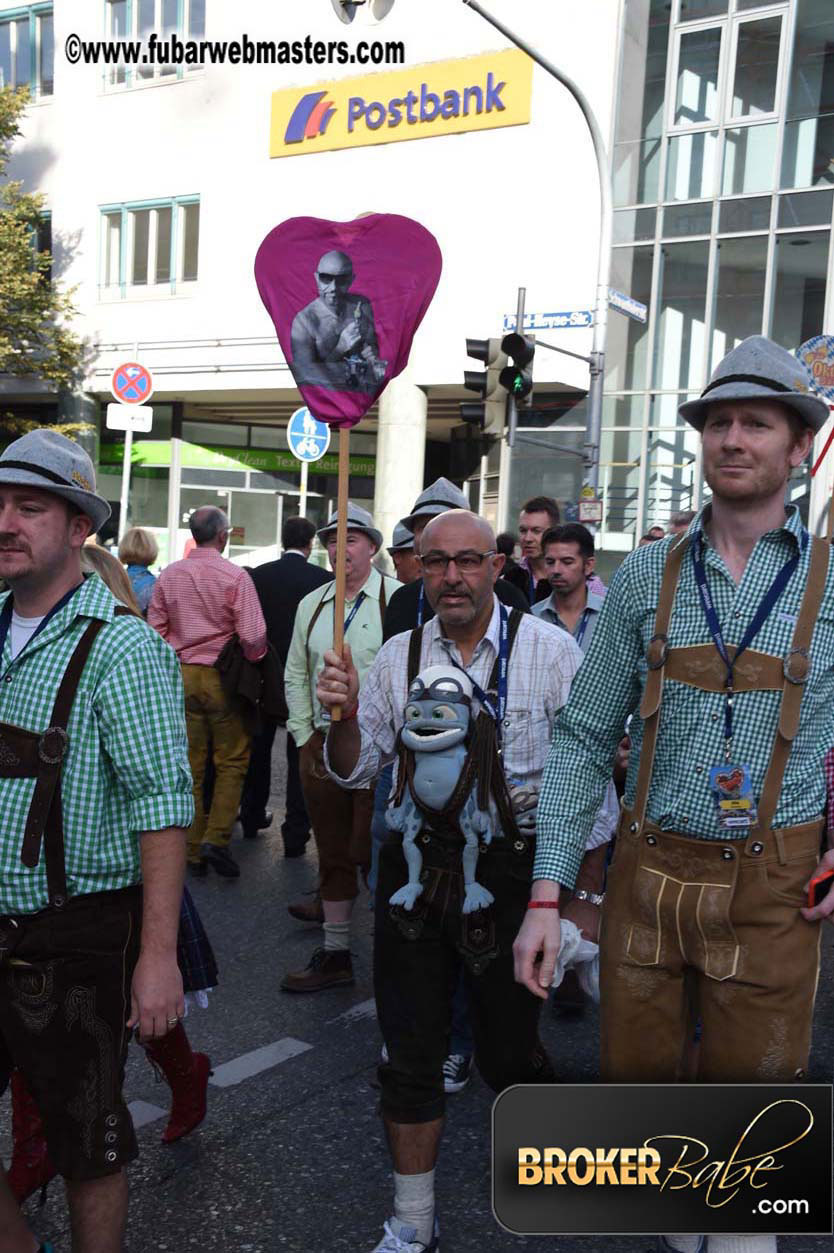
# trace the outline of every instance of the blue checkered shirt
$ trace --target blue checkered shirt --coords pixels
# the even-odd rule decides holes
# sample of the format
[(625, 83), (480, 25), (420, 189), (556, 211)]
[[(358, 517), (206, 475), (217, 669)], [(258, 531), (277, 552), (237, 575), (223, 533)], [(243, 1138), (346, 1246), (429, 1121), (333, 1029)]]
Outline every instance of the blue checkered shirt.
[[(638, 712), (647, 673), (646, 648), (651, 639), (665, 559), (677, 536), (635, 549), (616, 573), (607, 594), (588, 653), (572, 687), (570, 699), (558, 717), (544, 774), (538, 813), (535, 876), (572, 885), (609, 777), (615, 751), (630, 714), (632, 747), (624, 803), (633, 805), (643, 728)], [(665, 678), (656, 751), (646, 815), (656, 825), (698, 838), (728, 840), (729, 833), (719, 829), (709, 783), (709, 769), (724, 760), (724, 693), (702, 690)], [(826, 749), (834, 743), (834, 565), (832, 561), (811, 645), (811, 668), (802, 699), (800, 725), (786, 769), (773, 826), (786, 827), (822, 816), (826, 794), (823, 762)], [(791, 506), (783, 526), (758, 539), (738, 586), (715, 548), (705, 539), (704, 567), (726, 643), (737, 644), (782, 565), (800, 549), (803, 527), (796, 508)], [(734, 702), (733, 761), (750, 767), (754, 793), (759, 796), (775, 738), (781, 691), (737, 692)], [(811, 547), (808, 542), (792, 577), (750, 647), (782, 657), (789, 651), (808, 571)], [(712, 643), (695, 580), (689, 553), (682, 566), (668, 634), (670, 648)], [(686, 532), (691, 537), (701, 522), (701, 514)]]

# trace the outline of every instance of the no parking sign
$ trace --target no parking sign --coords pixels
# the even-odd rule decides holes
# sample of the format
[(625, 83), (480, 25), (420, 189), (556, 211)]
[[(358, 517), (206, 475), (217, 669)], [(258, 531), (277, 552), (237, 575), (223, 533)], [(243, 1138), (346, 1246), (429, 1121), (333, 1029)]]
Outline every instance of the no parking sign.
[(147, 368), (136, 362), (126, 362), (116, 367), (111, 377), (111, 391), (116, 401), (122, 404), (143, 404), (149, 400), (153, 392), (152, 376)]

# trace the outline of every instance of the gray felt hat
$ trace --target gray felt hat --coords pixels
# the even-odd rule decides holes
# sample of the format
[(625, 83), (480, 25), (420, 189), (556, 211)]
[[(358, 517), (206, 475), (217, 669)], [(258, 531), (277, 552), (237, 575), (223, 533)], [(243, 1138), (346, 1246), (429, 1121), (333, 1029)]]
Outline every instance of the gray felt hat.
[(89, 456), (77, 443), (48, 428), (39, 428), (12, 442), (0, 455), (0, 485), (35, 487), (61, 496), (70, 501), (92, 520), (94, 528), (97, 532), (111, 516), (110, 504), (96, 492), (95, 472)]
[(445, 477), (440, 477), (420, 494), (414, 504), (411, 514), (401, 519), (401, 523), (411, 530), (414, 518), (434, 516), (452, 509), (470, 509), (470, 502), (462, 490)]
[(763, 336), (751, 336), (728, 353), (716, 368), (709, 383), (699, 399), (688, 401), (679, 406), (679, 414), (699, 431), (703, 430), (710, 404), (719, 401), (767, 399), (778, 401), (792, 408), (799, 418), (816, 433), (822, 428), (829, 415), (828, 403), (812, 392), (811, 378), (803, 363), (789, 351)]
[[(383, 544), (383, 534), (375, 527), (373, 518), (367, 511), (352, 502), (348, 502), (347, 511), (347, 530), (358, 530), (368, 535), (379, 551)], [(337, 530), (338, 513), (334, 511), (326, 525), (318, 530), (317, 534), (322, 543), (326, 544), (330, 535)]]
[(395, 551), (402, 551), (413, 549), (415, 541), (413, 533), (403, 522), (398, 522), (394, 527), (392, 539), (392, 543), (387, 550), (390, 555)]

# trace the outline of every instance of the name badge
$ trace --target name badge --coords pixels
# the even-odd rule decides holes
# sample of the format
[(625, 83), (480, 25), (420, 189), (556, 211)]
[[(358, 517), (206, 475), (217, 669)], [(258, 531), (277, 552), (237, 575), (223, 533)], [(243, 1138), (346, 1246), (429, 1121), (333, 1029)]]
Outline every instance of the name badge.
[(710, 768), (709, 781), (715, 802), (718, 825), (723, 830), (728, 830), (751, 827), (757, 820), (757, 809), (752, 787), (750, 770), (749, 766), (730, 763), (726, 763)]

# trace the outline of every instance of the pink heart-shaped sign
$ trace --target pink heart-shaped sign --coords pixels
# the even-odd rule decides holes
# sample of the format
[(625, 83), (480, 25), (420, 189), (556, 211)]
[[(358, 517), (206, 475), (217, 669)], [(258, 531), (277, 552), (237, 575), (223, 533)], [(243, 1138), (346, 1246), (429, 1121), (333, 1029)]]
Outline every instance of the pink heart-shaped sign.
[(307, 406), (316, 418), (341, 428), (349, 428), (362, 418), (391, 379), (399, 374), (407, 364), (413, 338), (437, 288), (442, 266), (441, 252), (434, 236), (417, 222), (399, 215), (370, 214), (346, 223), (307, 217), (292, 218), (275, 227), (262, 241), (255, 260), (255, 276), (259, 292), (272, 319), (284, 354)]

